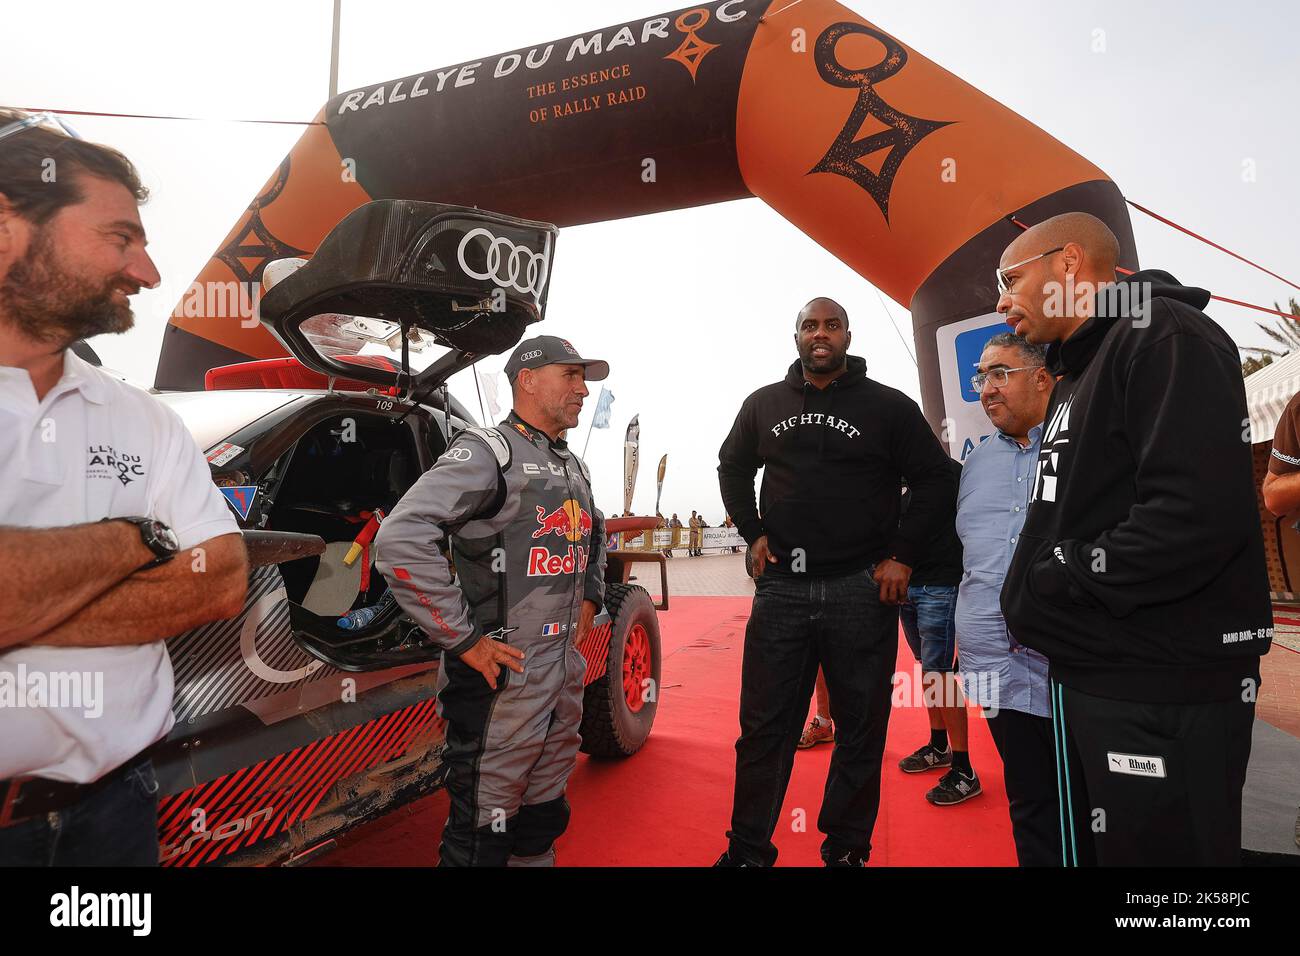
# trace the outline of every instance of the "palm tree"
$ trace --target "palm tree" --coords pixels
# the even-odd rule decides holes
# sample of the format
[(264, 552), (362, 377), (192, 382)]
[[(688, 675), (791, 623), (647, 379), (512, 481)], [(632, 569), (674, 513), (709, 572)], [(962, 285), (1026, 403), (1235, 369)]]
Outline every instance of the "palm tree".
[[(1289, 310), (1295, 320), (1275, 319), (1272, 325), (1259, 322), (1255, 324), (1281, 348), (1257, 347), (1239, 347), (1239, 352), (1248, 353), (1248, 357), (1242, 361), (1243, 376), (1247, 376), (1272, 363), (1275, 358), (1280, 358), (1300, 348), (1300, 303), (1294, 298), (1290, 298), (1288, 305)], [(1281, 311), (1280, 307), (1275, 302), (1275, 309)]]

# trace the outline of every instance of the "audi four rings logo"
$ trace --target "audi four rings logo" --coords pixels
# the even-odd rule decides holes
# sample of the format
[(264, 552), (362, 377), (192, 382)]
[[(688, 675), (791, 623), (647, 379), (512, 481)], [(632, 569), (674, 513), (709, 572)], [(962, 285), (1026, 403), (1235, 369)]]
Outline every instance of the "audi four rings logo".
[(453, 461), (467, 461), (471, 459), (472, 455), (470, 449), (463, 447), (456, 447), (447, 451), (444, 457)]
[[(513, 288), (524, 294), (539, 293), (546, 280), (547, 268), (547, 258), (545, 253), (535, 253), (527, 247), (516, 244), (509, 239), (495, 236), (485, 228), (479, 227), (466, 232), (458, 247), (458, 261), (464, 272), (475, 279), (491, 279), (497, 286)], [(480, 234), (489, 242), (486, 265), (487, 272), (479, 272), (471, 268), (465, 257), (465, 251), (469, 243)]]
[(543, 351), (539, 349), (530, 351), (522, 355), (520, 361), (528, 361), (534, 358), (541, 357), (543, 353)]

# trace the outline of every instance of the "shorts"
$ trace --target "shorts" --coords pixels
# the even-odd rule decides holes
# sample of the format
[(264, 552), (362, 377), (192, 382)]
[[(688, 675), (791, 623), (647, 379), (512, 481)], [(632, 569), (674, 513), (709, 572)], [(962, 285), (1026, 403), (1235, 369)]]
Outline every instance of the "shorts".
[(955, 610), (958, 588), (954, 586), (919, 585), (908, 587), (908, 601), (900, 606), (900, 619), (905, 636), (914, 656), (921, 664), (924, 672), (953, 672), (957, 670), (955, 631)]

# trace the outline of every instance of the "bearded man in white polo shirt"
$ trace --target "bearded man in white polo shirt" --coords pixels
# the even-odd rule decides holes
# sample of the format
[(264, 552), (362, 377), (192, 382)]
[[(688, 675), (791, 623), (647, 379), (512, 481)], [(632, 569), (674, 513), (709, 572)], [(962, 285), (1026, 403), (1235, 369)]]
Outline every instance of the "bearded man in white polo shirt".
[(20, 114), (0, 111), (0, 865), (148, 865), (157, 863), (157, 785), (148, 751), (172, 726), (173, 674), (163, 639), (242, 610), (248, 567), (237, 524), (211, 480), (208, 465), (177, 415), (150, 396), (83, 361), (68, 346), (95, 334), (125, 332), (133, 323), (128, 296), (158, 283), (137, 209), (147, 194), (130, 162), (114, 150), (80, 141)]

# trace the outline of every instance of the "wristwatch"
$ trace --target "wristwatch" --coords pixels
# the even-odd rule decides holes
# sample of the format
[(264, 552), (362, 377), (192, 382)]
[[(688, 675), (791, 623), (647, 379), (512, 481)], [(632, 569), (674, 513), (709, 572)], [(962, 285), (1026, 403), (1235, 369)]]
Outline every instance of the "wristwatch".
[(166, 524), (153, 518), (137, 516), (124, 516), (105, 520), (119, 520), (128, 522), (136, 526), (140, 533), (143, 543), (155, 556), (154, 560), (142, 566), (139, 570), (155, 567), (172, 559), (179, 550), (179, 541), (174, 531)]

